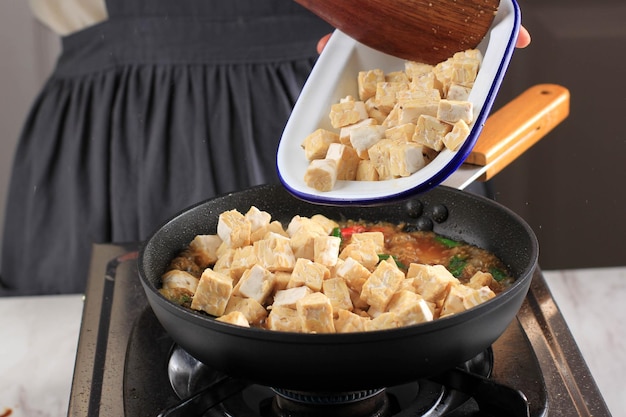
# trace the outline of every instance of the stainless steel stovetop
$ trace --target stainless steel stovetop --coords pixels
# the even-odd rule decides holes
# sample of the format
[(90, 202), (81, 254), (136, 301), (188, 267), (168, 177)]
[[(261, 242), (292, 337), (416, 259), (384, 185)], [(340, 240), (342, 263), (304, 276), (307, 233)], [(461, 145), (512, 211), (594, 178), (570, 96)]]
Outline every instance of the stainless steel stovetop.
[[(417, 381), (400, 387), (390, 387), (377, 397), (392, 404), (376, 416), (498, 416), (502, 415), (553, 416), (610, 416), (608, 409), (561, 314), (548, 289), (539, 269), (533, 278), (530, 290), (515, 320), (485, 355), (492, 359), (489, 380), (496, 390), (492, 393), (465, 387), (453, 389), (438, 378)], [(92, 263), (79, 339), (77, 357), (69, 407), (69, 416), (156, 416), (180, 403), (181, 399), (171, 386), (167, 367), (175, 345), (158, 322), (147, 302), (137, 272), (137, 244), (122, 245), (96, 245), (93, 250)], [(274, 414), (276, 393), (267, 387), (252, 385), (240, 389), (227, 399), (218, 399), (214, 407), (200, 416), (266, 417), (289, 414)], [(487, 409), (484, 399), (502, 398), (504, 388), (525, 399), (526, 411), (494, 412)], [(168, 416), (180, 415), (173, 411)]]

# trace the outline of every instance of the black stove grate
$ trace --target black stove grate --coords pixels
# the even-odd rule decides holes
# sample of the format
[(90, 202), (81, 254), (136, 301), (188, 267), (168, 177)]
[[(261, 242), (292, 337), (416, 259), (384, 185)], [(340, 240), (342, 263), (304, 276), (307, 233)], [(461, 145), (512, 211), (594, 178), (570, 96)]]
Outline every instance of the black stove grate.
[[(191, 413), (178, 408), (181, 402), (213, 384), (223, 387), (222, 375), (199, 363), (184, 365), (195, 369), (180, 370), (186, 379), (175, 384), (184, 387), (180, 389), (173, 389), (169, 361), (176, 346), (161, 326), (149, 307), (146, 307), (136, 320), (129, 340), (124, 377), (124, 407), (128, 415), (197, 416), (284, 417), (321, 415), (331, 417), (335, 414), (342, 417), (355, 416), (375, 416), (384, 417), (407, 416), (470, 416), (505, 415), (510, 417), (542, 416), (546, 406), (545, 388), (537, 362), (521, 355), (520, 359), (530, 361), (523, 367), (527, 375), (523, 378), (533, 380), (533, 391), (523, 395), (494, 378), (502, 372), (494, 359), (494, 351), (499, 353), (499, 343), (466, 363), (461, 367), (430, 380), (425, 379), (385, 389), (381, 393), (373, 392), (369, 401), (357, 401), (368, 399), (367, 394), (343, 393), (333, 393), (338, 398), (345, 397), (348, 404), (338, 405), (338, 399), (329, 400), (330, 392), (322, 396), (312, 393), (299, 393), (300, 399), (288, 390), (273, 390), (268, 387), (246, 383), (242, 381), (228, 381), (228, 390), (214, 395), (211, 401), (212, 408), (208, 411)], [(518, 351), (529, 350), (529, 345), (517, 321), (504, 334), (502, 340), (506, 343), (516, 343)], [(528, 395), (533, 401), (531, 415), (526, 400)], [(199, 403), (195, 409), (206, 410), (206, 403)], [(332, 407), (322, 402), (336, 401)], [(303, 406), (299, 403), (308, 402), (318, 403)], [(146, 382), (145, 375), (150, 375), (150, 382)], [(307, 395), (314, 399), (301, 398)], [(487, 378), (492, 372), (495, 377)]]

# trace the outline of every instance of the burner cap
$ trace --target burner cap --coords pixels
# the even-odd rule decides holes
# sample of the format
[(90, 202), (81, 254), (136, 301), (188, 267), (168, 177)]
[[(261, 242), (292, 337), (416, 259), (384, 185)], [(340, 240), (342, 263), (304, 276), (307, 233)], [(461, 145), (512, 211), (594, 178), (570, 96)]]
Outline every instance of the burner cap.
[(272, 388), (274, 392), (283, 397), (292, 401), (315, 405), (327, 405), (346, 404), (367, 399), (385, 390), (383, 389), (376, 389), (345, 392), (315, 392), (299, 391), (277, 388)]

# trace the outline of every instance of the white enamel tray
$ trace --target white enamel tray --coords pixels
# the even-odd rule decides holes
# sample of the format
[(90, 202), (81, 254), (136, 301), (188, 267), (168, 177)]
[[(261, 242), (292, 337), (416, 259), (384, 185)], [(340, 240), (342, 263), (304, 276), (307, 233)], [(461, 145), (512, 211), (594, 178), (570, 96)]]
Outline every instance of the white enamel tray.
[(519, 8), (515, 0), (502, 0), (491, 28), (478, 47), (483, 54), (483, 61), (469, 99), (473, 103), (475, 119), (472, 125), (470, 135), (457, 151), (444, 150), (425, 167), (408, 177), (382, 181), (337, 181), (333, 190), (326, 192), (318, 191), (306, 185), (304, 178), (308, 163), (301, 145), (305, 137), (319, 128), (333, 130), (328, 116), (331, 106), (347, 95), (358, 97), (356, 78), (359, 71), (379, 68), (387, 72), (404, 69), (404, 60), (372, 49), (354, 40), (340, 31), (336, 30), (318, 60), (298, 99), (281, 138), (277, 155), (277, 167), (280, 180), (288, 191), (296, 197), (316, 204), (337, 205), (375, 205), (402, 199), (435, 187), (455, 172), (470, 153), (480, 133), (491, 108), (515, 47), (521, 19)]

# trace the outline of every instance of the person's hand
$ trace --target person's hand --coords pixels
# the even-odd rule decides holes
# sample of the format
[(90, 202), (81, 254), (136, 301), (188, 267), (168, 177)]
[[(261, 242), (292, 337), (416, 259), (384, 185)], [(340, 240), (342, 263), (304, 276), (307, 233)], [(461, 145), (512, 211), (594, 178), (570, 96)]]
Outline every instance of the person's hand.
[[(524, 26), (520, 26), (520, 28), (517, 39), (516, 44), (516, 48), (524, 48), (528, 46), (531, 42), (531, 37), (528, 31)], [(317, 48), (317, 53), (321, 53), (330, 38), (331, 34), (327, 34), (318, 41)]]
[(519, 48), (524, 48), (528, 46), (531, 42), (531, 38), (530, 34), (527, 29), (523, 26), (520, 26), (520, 27), (516, 43), (516, 47)]
[(331, 34), (330, 33), (326, 35), (319, 40), (317, 46), (317, 50), (318, 54), (321, 54), (322, 51), (328, 42), (330, 38)]

